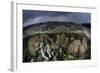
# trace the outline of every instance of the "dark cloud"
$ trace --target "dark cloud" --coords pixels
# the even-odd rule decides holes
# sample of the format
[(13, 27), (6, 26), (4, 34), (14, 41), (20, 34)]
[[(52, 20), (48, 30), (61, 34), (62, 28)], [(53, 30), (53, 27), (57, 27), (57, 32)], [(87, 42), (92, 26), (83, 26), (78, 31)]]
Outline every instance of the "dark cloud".
[(41, 22), (54, 21), (59, 21), (70, 22), (79, 23), (77, 24), (86, 23), (90, 23), (91, 21), (91, 14), (90, 13), (86, 13), (74, 12), (61, 12), (47, 11), (42, 11), (28, 10), (23, 10), (23, 25), (26, 26), (32, 24), (38, 23)]

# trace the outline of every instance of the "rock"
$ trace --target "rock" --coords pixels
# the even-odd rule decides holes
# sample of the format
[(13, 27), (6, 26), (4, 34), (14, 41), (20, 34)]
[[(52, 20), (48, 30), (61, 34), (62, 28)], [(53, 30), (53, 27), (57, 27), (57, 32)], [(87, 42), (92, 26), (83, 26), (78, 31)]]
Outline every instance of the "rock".
[(68, 49), (68, 53), (74, 56), (77, 56), (78, 54), (79, 47), (81, 43), (81, 41), (79, 40), (75, 40), (69, 45)]
[(63, 48), (67, 49), (68, 45), (69, 39), (68, 37), (65, 37), (65, 39), (62, 45)]
[(86, 49), (88, 48), (87, 43), (88, 41), (86, 37), (83, 37), (82, 39), (82, 43)]
[(30, 54), (34, 56), (35, 54), (36, 56), (36, 51), (40, 50), (39, 49), (39, 44), (40, 44), (39, 40), (33, 37), (31, 37), (28, 41), (28, 47)]
[(85, 58), (87, 50), (88, 50), (87, 42), (87, 38), (85, 37), (83, 37), (82, 40), (82, 42), (80, 46), (79, 47), (79, 56), (81, 59)]
[(86, 53), (88, 49), (88, 44), (87, 46), (88, 42), (87, 44), (88, 41), (86, 37), (84, 37), (83, 36), (82, 41), (78, 40), (74, 40), (69, 46), (67, 52), (72, 55), (78, 57), (80, 58), (78, 59), (84, 59), (87, 54)]
[[(69, 39), (66, 37), (64, 33), (60, 35), (57, 35), (56, 39), (57, 37), (56, 43), (58, 44), (56, 45), (62, 46), (62, 44), (65, 48), (65, 46), (67, 44)], [(65, 43), (66, 43), (65, 45), (64, 42)]]
[(56, 45), (60, 45), (61, 39), (60, 40), (60, 35), (57, 35), (56, 39), (57, 37), (56, 43), (58, 44)]
[(55, 49), (59, 48), (58, 44), (56, 44), (60, 42), (55, 43), (53, 39), (50, 39), (51, 45), (50, 43), (50, 47), (51, 49)]
[(56, 44), (54, 43), (53, 43), (49, 45), (51, 46), (49, 47), (52, 49), (56, 49), (60, 47)]

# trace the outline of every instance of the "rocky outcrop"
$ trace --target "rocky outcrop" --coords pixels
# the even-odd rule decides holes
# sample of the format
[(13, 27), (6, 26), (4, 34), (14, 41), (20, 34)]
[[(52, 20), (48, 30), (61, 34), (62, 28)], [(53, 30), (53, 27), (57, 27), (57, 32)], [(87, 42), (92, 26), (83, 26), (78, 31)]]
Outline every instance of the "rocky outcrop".
[(88, 47), (88, 42), (86, 37), (83, 37), (82, 40), (81, 45), (79, 47), (79, 58), (81, 59), (85, 58), (87, 54), (85, 53), (87, 52), (89, 48)]
[[(24, 48), (23, 55), (24, 61), (28, 60), (37, 62), (38, 61), (47, 61), (64, 60), (71, 60), (86, 59), (90, 59), (91, 57), (91, 38), (90, 34), (91, 36), (90, 30), (89, 28), (85, 28), (84, 26), (76, 24), (68, 23), (64, 22), (66, 23), (53, 22), (49, 22), (47, 23), (42, 23), (38, 25), (37, 23), (37, 25), (33, 25), (29, 27), (24, 29), (24, 36), (25, 34), (24, 41), (24, 46), (23, 44)], [(27, 52), (28, 51), (30, 52)]]
[(75, 40), (71, 43), (70, 44), (67, 51), (69, 52), (67, 53), (75, 56), (78, 56), (79, 48), (80, 44), (81, 46), (81, 41), (79, 40)]
[[(64, 33), (60, 34), (56, 33), (58, 34), (51, 34), (53, 33), (49, 34), (51, 33), (48, 33), (44, 34), (37, 34), (29, 38), (28, 43), (28, 47), (29, 51), (32, 56), (37, 56), (37, 61), (44, 60), (42, 61), (53, 60), (64, 60), (64, 57), (68, 55), (69, 55), (73, 56), (73, 60), (75, 56), (75, 59), (85, 59), (85, 58), (87, 54), (87, 52), (90, 46), (88, 44), (88, 40), (86, 36), (82, 36), (75, 38), (77, 37), (73, 36), (68, 37), (68, 34)], [(32, 60), (34, 60), (33, 58)], [(42, 44), (44, 45), (41, 45)]]
[(86, 53), (88, 49), (88, 42), (86, 37), (83, 37), (82, 40), (74, 40), (69, 46), (67, 52), (68, 50), (68, 53), (74, 56), (76, 56), (81, 59), (84, 59), (86, 55)]
[(31, 37), (28, 41), (28, 47), (30, 54), (34, 56), (35, 55), (37, 54), (35, 53), (39, 50), (39, 46), (40, 42), (37, 37), (33, 38), (35, 37)]

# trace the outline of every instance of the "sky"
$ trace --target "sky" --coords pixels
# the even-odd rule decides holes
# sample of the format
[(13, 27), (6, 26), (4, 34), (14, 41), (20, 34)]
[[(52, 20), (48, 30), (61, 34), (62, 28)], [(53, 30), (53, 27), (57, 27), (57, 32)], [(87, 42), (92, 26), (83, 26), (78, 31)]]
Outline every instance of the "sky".
[(86, 23), (90, 23), (91, 21), (91, 14), (89, 13), (75, 12), (62, 12), (48, 11), (43, 11), (29, 10), (23, 10), (23, 27), (33, 24), (34, 24), (42, 22), (54, 21), (63, 22), (71, 22), (79, 24)]

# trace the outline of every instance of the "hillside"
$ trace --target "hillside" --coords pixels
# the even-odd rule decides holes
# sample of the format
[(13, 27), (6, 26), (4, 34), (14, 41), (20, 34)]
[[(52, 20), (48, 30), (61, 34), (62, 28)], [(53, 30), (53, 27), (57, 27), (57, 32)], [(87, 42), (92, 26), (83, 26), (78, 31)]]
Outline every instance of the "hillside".
[(57, 61), (61, 60), (59, 61), (70, 60), (77, 60), (90, 59), (91, 57), (91, 31), (90, 27), (87, 27), (90, 25), (82, 24), (77, 24), (69, 22), (44, 22), (46, 23), (33, 24), (23, 28), (23, 62), (33, 62), (50, 61)]
[[(69, 33), (69, 32), (74, 32), (74, 33), (83, 33), (83, 30), (85, 30), (90, 33), (90, 28), (85, 27), (86, 25), (85, 24), (79, 25), (79, 24), (71, 23), (71, 22), (45, 22), (45, 23), (33, 24), (23, 28), (23, 31), (24, 31), (23, 34), (26, 37), (35, 34), (35, 33), (60, 33), (60, 32), (66, 32), (66, 33)], [(85, 25), (85, 26), (84, 26)], [(87, 26), (88, 26), (88, 25)]]

